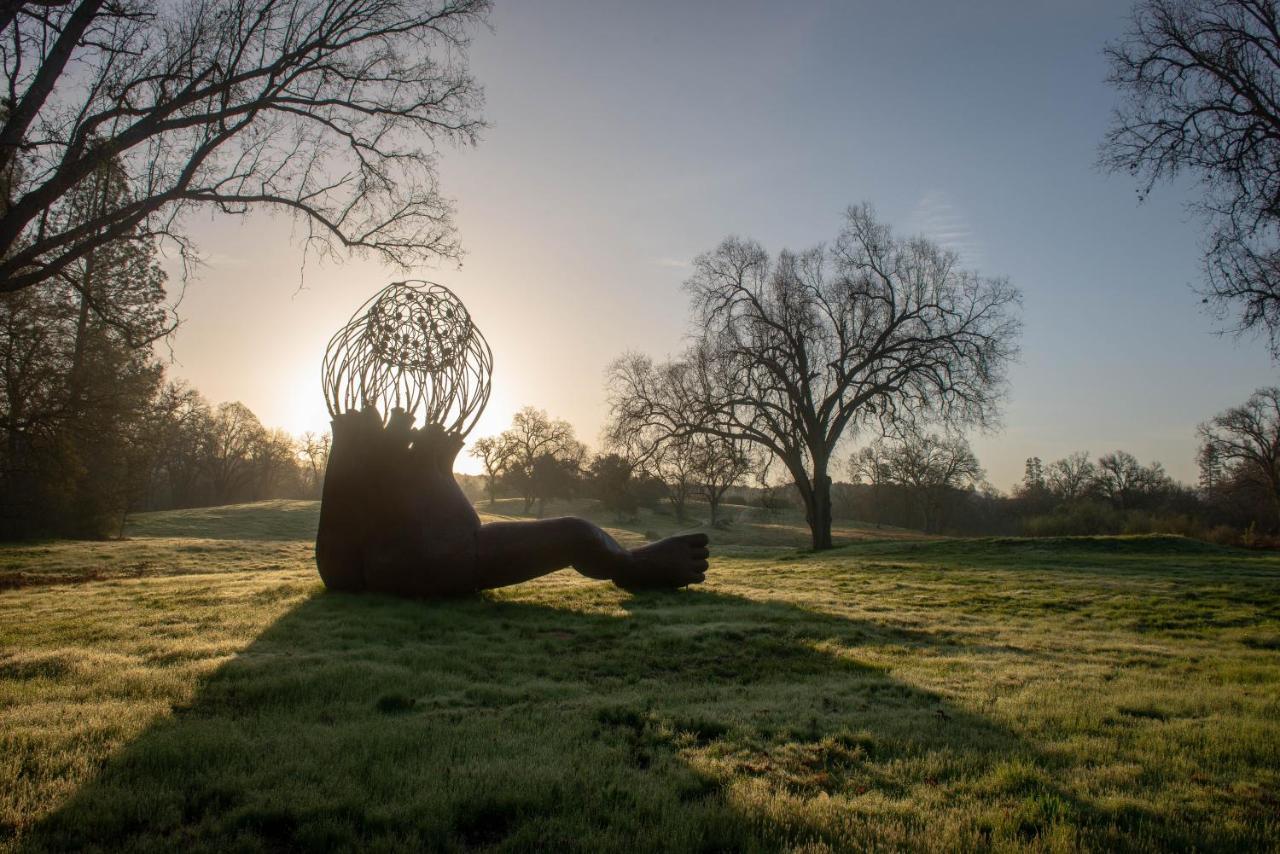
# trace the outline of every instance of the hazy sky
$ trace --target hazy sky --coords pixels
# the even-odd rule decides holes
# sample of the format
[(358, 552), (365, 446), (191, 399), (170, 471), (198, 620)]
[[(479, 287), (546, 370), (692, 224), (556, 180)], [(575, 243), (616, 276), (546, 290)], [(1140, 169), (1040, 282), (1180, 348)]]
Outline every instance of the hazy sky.
[[(603, 369), (625, 349), (674, 354), (686, 332), (687, 302), (681, 286), (693, 257), (732, 233), (757, 238), (773, 251), (833, 239), (846, 206), (866, 199), (902, 232), (923, 232), (953, 246), (984, 273), (1009, 276), (1025, 295), (1025, 333), (1001, 432), (970, 438), (993, 483), (1005, 490), (1020, 477), (1025, 457), (1128, 449), (1144, 461), (1159, 458), (1178, 479), (1194, 480), (1195, 425), (1276, 378), (1263, 344), (1218, 336), (1191, 289), (1199, 274), (1200, 225), (1184, 211), (1189, 188), (1165, 186), (1141, 206), (1129, 177), (1102, 175), (1093, 164), (1115, 99), (1104, 83), (1103, 45), (1122, 31), (1127, 4), (1118, 0), (1010, 0), (1006, 2), (644, 2), (498, 0), (491, 31), (476, 35), (472, 68), (486, 88), (489, 129), (477, 149), (444, 151), (441, 174), (444, 191), (457, 200), (459, 234), (468, 252), (463, 267), (415, 271), (459, 292), (495, 350), (494, 397), (474, 436), (498, 432), (521, 405), (534, 404), (574, 423), (581, 438), (595, 444), (604, 418)], [(173, 369), (214, 401), (242, 400), (267, 424), (298, 432), (328, 427), (317, 376), (325, 342), (363, 300), (400, 274), (374, 263), (308, 264), (300, 290), (301, 253), (287, 218), (194, 222), (209, 267), (187, 290)]]

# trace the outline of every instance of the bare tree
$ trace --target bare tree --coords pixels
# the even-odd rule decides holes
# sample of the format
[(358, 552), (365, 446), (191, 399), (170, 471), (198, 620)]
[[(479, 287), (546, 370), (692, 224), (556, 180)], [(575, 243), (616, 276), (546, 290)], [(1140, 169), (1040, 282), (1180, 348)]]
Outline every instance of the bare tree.
[(687, 504), (696, 487), (694, 443), (692, 432), (673, 429), (671, 425), (657, 422), (641, 423), (629, 416), (637, 409), (633, 397), (642, 396), (655, 400), (673, 397), (678, 379), (672, 375), (684, 367), (671, 361), (657, 366), (649, 356), (637, 353), (626, 353), (609, 366), (606, 380), (612, 417), (602, 433), (605, 446), (620, 453), (635, 470), (652, 476), (663, 484), (677, 521), (684, 522), (687, 515)]
[(878, 440), (861, 454), (865, 461), (874, 461), (879, 476), (906, 489), (921, 510), (923, 527), (926, 532), (936, 532), (942, 529), (947, 501), (954, 493), (975, 489), (986, 475), (965, 439), (960, 436), (947, 436), (908, 429), (898, 438)]
[(656, 424), (671, 434), (706, 433), (754, 443), (785, 466), (803, 499), (815, 549), (832, 547), (830, 461), (848, 427), (874, 418), (886, 423), (928, 414), (949, 423), (986, 423), (994, 416), (1020, 325), (1014, 314), (1020, 295), (1008, 282), (959, 269), (957, 255), (924, 238), (899, 239), (864, 206), (848, 208), (845, 225), (833, 247), (820, 246), (799, 254), (783, 251), (775, 260), (756, 242), (732, 238), (696, 259), (688, 287), (693, 297), (697, 343), (668, 373), (670, 384), (620, 389), (613, 402), (614, 416), (640, 430)]
[(546, 488), (562, 492), (564, 467), (557, 468), (555, 464), (564, 463), (575, 472), (580, 468), (586, 453), (585, 446), (576, 439), (572, 425), (562, 419), (551, 419), (545, 411), (526, 406), (514, 415), (511, 427), (497, 438), (505, 463), (503, 467), (505, 476), (520, 492), (524, 500), (524, 512), (529, 513), (540, 499), (559, 496), (545, 494)]
[(690, 436), (681, 436), (657, 443), (652, 454), (640, 457), (638, 469), (661, 482), (677, 521), (685, 523), (688, 513), (688, 502), (696, 489), (694, 457), (690, 450), (694, 438)]
[[(480, 90), (467, 72), (465, 56), (470, 28), (487, 14), (489, 0), (74, 0), (67, 2), (18, 2), (0, 8), (0, 71), (6, 100), (0, 130), (0, 293), (20, 290), (58, 274), (105, 243), (170, 238), (189, 259), (192, 246), (183, 229), (183, 215), (196, 207), (241, 215), (258, 206), (285, 212), (302, 220), (306, 244), (317, 251), (364, 250), (403, 265), (458, 253), (451, 223), (451, 206), (436, 187), (435, 146), (442, 142), (472, 143), (479, 129)], [(51, 216), (58, 203), (108, 163), (116, 165), (130, 191), (71, 221)]]
[(681, 362), (669, 362), (659, 365), (643, 354), (627, 353), (609, 367), (610, 406), (614, 416), (605, 429), (605, 445), (620, 450), (636, 469), (651, 475), (664, 483), (678, 521), (685, 521), (688, 498), (698, 495), (708, 501), (711, 526), (719, 524), (719, 507), (726, 492), (759, 467), (760, 461), (748, 442), (715, 434), (709, 421), (698, 429), (666, 422), (637, 423), (630, 415), (636, 408), (635, 395), (646, 395), (654, 401), (677, 397), (688, 366)]
[(1081, 451), (1069, 455), (1048, 465), (1046, 478), (1049, 491), (1060, 501), (1068, 502), (1086, 497), (1095, 489), (1097, 470), (1089, 458), (1088, 451)]
[(872, 501), (875, 508), (875, 523), (878, 528), (883, 526), (883, 500), (884, 486), (893, 482), (887, 451), (883, 442), (876, 442), (864, 447), (852, 454), (848, 463), (848, 473), (854, 483), (866, 482), (872, 488)]
[(254, 413), (240, 402), (220, 403), (209, 422), (204, 459), (214, 501), (219, 504), (226, 504), (236, 499), (250, 483), (254, 472), (255, 456), (267, 438), (267, 433)]
[(153, 506), (168, 507), (195, 507), (205, 497), (200, 494), (199, 483), (206, 467), (204, 457), (209, 445), (208, 437), (212, 432), (213, 413), (207, 401), (195, 389), (179, 380), (167, 384), (154, 401), (150, 418), (155, 449), (151, 477)]
[(719, 509), (727, 491), (740, 484), (745, 477), (760, 467), (758, 454), (754, 454), (750, 443), (744, 440), (729, 438), (713, 434), (700, 433), (689, 437), (689, 441), (683, 443), (690, 458), (695, 485), (694, 493), (704, 498), (709, 506), (709, 523), (713, 528), (720, 525)]
[(264, 429), (250, 455), (250, 463), (253, 473), (255, 495), (270, 496), (279, 494), (291, 484), (296, 489), (299, 472), (299, 451), (297, 442), (288, 432), (281, 429), (268, 430)]
[(490, 436), (479, 439), (474, 442), (470, 451), (470, 455), (480, 460), (484, 468), (485, 474), (485, 486), (490, 508), (496, 506), (497, 483), (505, 472), (509, 463), (510, 449), (497, 437)]
[(1280, 524), (1280, 388), (1270, 387), (1257, 390), (1244, 404), (1224, 411), (1198, 428), (1203, 448), (1209, 449), (1215, 464), (1220, 470), (1235, 467), (1244, 469), (1255, 481), (1266, 485), (1273, 503), (1277, 523)]
[(298, 455), (306, 462), (307, 490), (315, 498), (321, 496), (324, 474), (327, 467), (332, 437), (328, 431), (320, 434), (308, 431), (303, 433), (298, 442)]
[(1095, 483), (1118, 510), (1132, 509), (1138, 501), (1164, 493), (1172, 484), (1161, 463), (1155, 462), (1144, 467), (1131, 453), (1120, 450), (1098, 457), (1096, 468)]
[(1280, 355), (1280, 83), (1280, 21), (1275, 0), (1139, 0), (1126, 33), (1106, 50), (1112, 67), (1109, 80), (1124, 97), (1105, 142), (1101, 160), (1109, 169), (1127, 171), (1142, 179), (1144, 197), (1160, 181), (1187, 171), (1199, 179), (1205, 194), (1196, 206), (1207, 219), (1209, 231), (1204, 258), (1205, 276), (1204, 298), (1223, 316), (1238, 311), (1237, 330), (1266, 330), (1274, 355)]

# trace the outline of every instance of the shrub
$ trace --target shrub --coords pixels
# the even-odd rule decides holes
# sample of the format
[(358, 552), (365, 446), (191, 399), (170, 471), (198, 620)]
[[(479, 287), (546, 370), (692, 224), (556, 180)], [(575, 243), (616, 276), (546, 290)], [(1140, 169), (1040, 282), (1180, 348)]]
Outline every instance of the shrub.
[(1155, 513), (1144, 511), (1130, 511), (1124, 517), (1123, 534), (1171, 534), (1190, 537), (1199, 537), (1203, 532), (1201, 527), (1190, 515), (1171, 513)]
[(1121, 514), (1105, 504), (1094, 502), (1081, 502), (1056, 509), (1053, 513), (1027, 518), (1023, 524), (1025, 534), (1034, 537), (1115, 534), (1120, 532), (1123, 520)]
[(1215, 544), (1227, 546), (1239, 545), (1241, 541), (1240, 531), (1228, 525), (1217, 525), (1205, 533), (1204, 539)]

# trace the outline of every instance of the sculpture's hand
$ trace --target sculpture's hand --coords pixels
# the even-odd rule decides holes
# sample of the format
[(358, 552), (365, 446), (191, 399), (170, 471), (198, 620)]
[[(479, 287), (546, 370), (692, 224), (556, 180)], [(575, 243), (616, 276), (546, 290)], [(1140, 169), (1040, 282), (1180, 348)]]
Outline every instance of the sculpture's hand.
[(612, 579), (618, 586), (628, 590), (655, 589), (671, 589), (704, 582), (708, 564), (709, 552), (707, 535), (699, 533), (670, 537), (630, 551), (630, 563), (615, 572)]

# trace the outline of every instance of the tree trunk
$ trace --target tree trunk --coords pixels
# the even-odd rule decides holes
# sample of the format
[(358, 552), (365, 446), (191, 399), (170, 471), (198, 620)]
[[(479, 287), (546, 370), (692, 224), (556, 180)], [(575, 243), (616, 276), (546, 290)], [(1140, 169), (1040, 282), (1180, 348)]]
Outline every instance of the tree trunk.
[(673, 507), (673, 510), (676, 521), (683, 524), (686, 518), (686, 505), (685, 498), (682, 496), (678, 498), (673, 497), (670, 499)]
[[(81, 282), (80, 302), (71, 367), (69, 373), (69, 401), (72, 414), (78, 415), (84, 390), (83, 375), (94, 285), (97, 271), (97, 248), (89, 251), (85, 257), (84, 276)], [(109, 181), (107, 175), (99, 172), (97, 176), (98, 186), (95, 190), (93, 209), (86, 213), (88, 217), (99, 216), (108, 206)]]
[(82, 287), (71, 365), (68, 374), (68, 396), (69, 410), (74, 415), (80, 415), (80, 405), (83, 392), (83, 374), (90, 316), (90, 293), (94, 271), (96, 253), (91, 251), (86, 257), (86, 272)]
[(832, 535), (831, 480), (824, 468), (816, 466), (809, 491), (802, 490), (805, 496), (806, 510), (806, 519), (811, 530), (812, 546), (814, 550), (825, 550), (833, 547)]
[(710, 510), (710, 526), (714, 528), (717, 524), (718, 520), (718, 509), (720, 501), (718, 497), (714, 496), (714, 493), (710, 493), (708, 499)]
[(1274, 514), (1273, 522), (1276, 526), (1274, 530), (1280, 531), (1280, 483), (1275, 483), (1272, 489), (1272, 499)]

